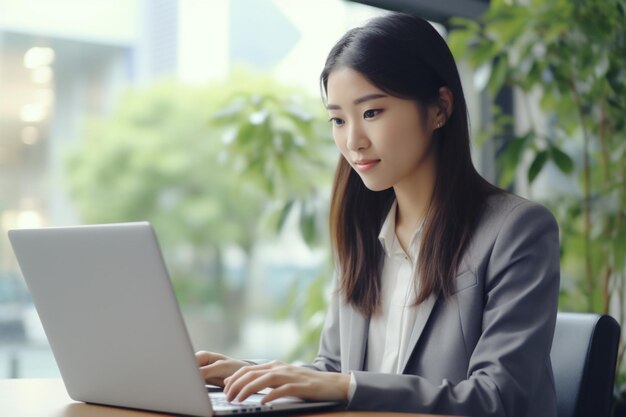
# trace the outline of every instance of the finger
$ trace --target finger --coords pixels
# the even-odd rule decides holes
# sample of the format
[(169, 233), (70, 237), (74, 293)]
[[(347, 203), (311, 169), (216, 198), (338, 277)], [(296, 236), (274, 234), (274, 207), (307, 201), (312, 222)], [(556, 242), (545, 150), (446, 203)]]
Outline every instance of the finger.
[(234, 396), (236, 400), (241, 402), (246, 400), (249, 396), (258, 392), (266, 388), (271, 388), (279, 386), (283, 383), (284, 376), (276, 374), (274, 371), (268, 370), (264, 371), (256, 371), (249, 375), (255, 379), (251, 378), (250, 382), (240, 387), (236, 387), (238, 393)]
[[(280, 361), (272, 361), (267, 363), (242, 367), (230, 377), (225, 379), (224, 392), (228, 394), (232, 388), (234, 384), (241, 380), (244, 376), (251, 372), (262, 371), (279, 370), (283, 370), (288, 369), (293, 367), (284, 363)], [(241, 387), (241, 383), (239, 386)]]
[(224, 377), (228, 375), (228, 368), (223, 361), (219, 361), (205, 366), (200, 367), (200, 371), (202, 376), (206, 382), (211, 384), (223, 386), (224, 382)]
[(224, 392), (228, 400), (231, 401), (238, 397), (243, 388), (245, 387), (253, 381), (263, 375), (268, 370), (258, 370), (254, 371), (249, 371), (235, 379), (231, 377), (225, 385)]
[(236, 398), (239, 401), (243, 401), (249, 396), (266, 388), (270, 387), (272, 388), (281, 384), (280, 379), (286, 377), (277, 373), (277, 369), (262, 369), (260, 370), (254, 370), (249, 372), (230, 384), (228, 391), (225, 390), (227, 397), (232, 399)]
[(208, 362), (207, 358), (208, 352), (204, 351), (199, 351), (195, 353), (195, 355), (198, 366), (202, 366), (206, 364)]
[(223, 379), (218, 377), (207, 377), (209, 378), (204, 378), (206, 384), (221, 387), (223, 387)]
[(214, 362), (221, 359), (226, 359), (223, 355), (211, 352), (205, 351), (199, 351), (195, 354), (198, 365), (199, 366), (204, 366)]
[(305, 398), (303, 396), (305, 389), (304, 385), (295, 383), (289, 383), (275, 388), (266, 395), (261, 399), (261, 403), (264, 404), (279, 398), (290, 396), (301, 398)]
[(246, 373), (249, 366), (243, 366), (232, 374), (224, 379), (224, 394), (228, 394), (229, 390), (233, 383), (234, 383), (242, 376)]
[(224, 392), (228, 392), (231, 388), (230, 388), (233, 384), (241, 379), (245, 375), (250, 372), (269, 369), (273, 366), (271, 362), (266, 364), (253, 365), (243, 366), (240, 368), (225, 380)]

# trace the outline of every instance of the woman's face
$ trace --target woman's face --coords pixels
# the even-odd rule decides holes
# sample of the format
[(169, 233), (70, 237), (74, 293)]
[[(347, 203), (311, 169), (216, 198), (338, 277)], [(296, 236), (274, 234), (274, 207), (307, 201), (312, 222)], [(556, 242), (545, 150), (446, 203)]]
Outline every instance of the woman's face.
[(373, 191), (381, 191), (392, 187), (397, 188), (407, 185), (413, 188), (422, 181), (432, 181), (434, 177), (435, 155), (432, 143), (432, 132), (436, 129), (435, 110), (428, 108), (425, 118), (415, 101), (392, 96), (379, 89), (360, 73), (350, 68), (343, 67), (333, 70), (329, 75), (327, 85), (328, 111), (332, 124), (335, 143), (346, 160), (359, 175), (367, 188)]

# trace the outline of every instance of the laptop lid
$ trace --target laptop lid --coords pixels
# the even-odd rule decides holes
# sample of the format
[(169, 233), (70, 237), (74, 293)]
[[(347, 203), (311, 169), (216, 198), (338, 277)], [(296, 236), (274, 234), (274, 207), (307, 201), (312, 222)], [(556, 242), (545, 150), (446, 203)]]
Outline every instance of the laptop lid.
[[(153, 228), (146, 222), (116, 224), (9, 230), (9, 239), (29, 289), (69, 395), (74, 400), (92, 403), (196, 416), (225, 415), (285, 411), (303, 411), (336, 407), (338, 402), (312, 402), (291, 398), (282, 398), (260, 406), (260, 394), (240, 405), (212, 403), (197, 365), (192, 347)], [(222, 398), (222, 393), (210, 393), (214, 400)]]
[(194, 357), (193, 350), (153, 229), (147, 222), (137, 223), (13, 230), (9, 231), (9, 238), (32, 297), (70, 397), (79, 401), (189, 415), (207, 416), (212, 414), (211, 403)]

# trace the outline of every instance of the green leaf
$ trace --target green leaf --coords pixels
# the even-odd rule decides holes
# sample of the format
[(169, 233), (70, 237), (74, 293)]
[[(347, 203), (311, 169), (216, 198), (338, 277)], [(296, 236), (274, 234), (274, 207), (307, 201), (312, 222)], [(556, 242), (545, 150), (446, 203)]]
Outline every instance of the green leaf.
[(312, 245), (315, 241), (317, 237), (316, 234), (316, 222), (315, 213), (301, 212), (300, 219), (300, 230), (303, 238), (308, 245)]
[(451, 32), (449, 36), (447, 41), (450, 49), (456, 59), (461, 59), (465, 57), (468, 53), (468, 48), (471, 42), (474, 38), (475, 34), (469, 31), (463, 30), (456, 30)]
[(532, 163), (528, 171), (528, 180), (532, 185), (532, 183), (540, 172), (545, 164), (549, 156), (548, 151), (543, 150), (538, 152), (535, 156), (535, 158)]
[(278, 219), (276, 231), (277, 230), (278, 232), (282, 231), (286, 221), (294, 205), (295, 200), (294, 199), (290, 199), (282, 208), (280, 211), (279, 219)]
[(529, 142), (533, 136), (533, 132), (529, 132), (524, 135), (510, 140), (507, 144), (506, 148), (503, 155), (504, 163), (511, 165), (518, 166), (521, 159), (522, 152), (525, 150)]
[(499, 181), (500, 186), (507, 188), (513, 183), (522, 154), (526, 148), (530, 140), (533, 136), (533, 132), (529, 132), (522, 136), (514, 138), (508, 141), (506, 147), (500, 156), (499, 161), (501, 164), (501, 171)]
[(498, 181), (499, 186), (506, 189), (512, 184), (515, 178), (517, 171), (516, 166), (512, 165), (504, 165), (500, 174)]
[(573, 171), (574, 165), (573, 161), (570, 156), (565, 153), (560, 149), (553, 145), (550, 148), (550, 155), (551, 159), (555, 162), (560, 171), (566, 174), (570, 174)]
[(453, 33), (458, 30), (464, 29), (472, 32), (477, 33), (481, 30), (480, 24), (473, 19), (455, 16), (455, 17), (450, 18), (449, 23), (452, 28), (453, 26)]
[(481, 28), (475, 20), (458, 17), (454, 17), (450, 19), (450, 24), (452, 29), (449, 33), (447, 41), (451, 51), (457, 59), (468, 56), (470, 44), (475, 43), (476, 38), (480, 36)]
[(502, 87), (506, 83), (508, 75), (508, 64), (507, 60), (506, 55), (502, 54), (495, 58), (495, 61), (492, 67), (491, 75), (488, 83), (488, 87), (489, 91), (493, 94), (497, 93)]
[(476, 49), (472, 51), (471, 57), (471, 61), (474, 65), (478, 65), (485, 62), (489, 61), (495, 57), (499, 52), (498, 48), (495, 42), (488, 39), (484, 39), (479, 45), (477, 45)]

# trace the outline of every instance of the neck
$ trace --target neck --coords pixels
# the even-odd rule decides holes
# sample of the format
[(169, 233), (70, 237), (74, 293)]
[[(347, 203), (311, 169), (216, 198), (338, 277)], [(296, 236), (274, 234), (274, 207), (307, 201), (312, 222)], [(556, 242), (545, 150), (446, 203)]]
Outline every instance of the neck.
[(420, 181), (416, 180), (410, 183), (409, 186), (400, 186), (394, 187), (397, 203), (396, 222), (395, 227), (396, 235), (401, 246), (408, 254), (408, 247), (411, 239), (417, 229), (418, 225), (424, 220), (431, 202), (434, 185), (434, 170), (432, 175), (427, 175), (420, 176)]
[(435, 168), (434, 157), (429, 162), (411, 178), (393, 187), (397, 201), (396, 228), (408, 228), (413, 230), (425, 217), (431, 202), (435, 181)]
[(414, 229), (425, 217), (430, 202), (430, 198), (417, 200), (416, 199), (406, 198), (406, 196), (396, 194), (397, 203), (396, 224), (396, 228), (405, 228)]

